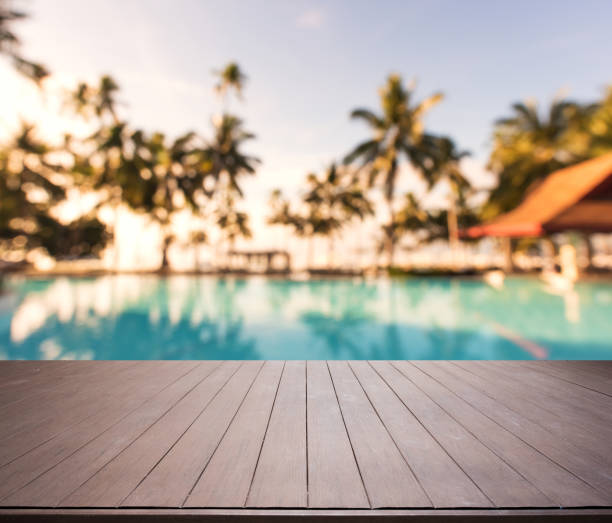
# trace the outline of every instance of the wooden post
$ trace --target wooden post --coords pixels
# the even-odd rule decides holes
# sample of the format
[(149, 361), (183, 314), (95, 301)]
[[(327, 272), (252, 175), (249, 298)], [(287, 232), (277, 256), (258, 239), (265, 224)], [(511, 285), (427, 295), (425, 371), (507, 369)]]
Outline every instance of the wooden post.
[(504, 272), (510, 273), (514, 271), (513, 255), (513, 251), (512, 238), (508, 237), (501, 238), (502, 243), (502, 247), (504, 254)]

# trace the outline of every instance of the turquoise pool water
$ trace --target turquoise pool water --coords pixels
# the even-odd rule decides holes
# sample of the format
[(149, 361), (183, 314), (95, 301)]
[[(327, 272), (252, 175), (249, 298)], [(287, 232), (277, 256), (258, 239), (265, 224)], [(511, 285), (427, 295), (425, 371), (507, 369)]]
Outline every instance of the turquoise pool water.
[(7, 282), (0, 298), (0, 359), (446, 359), (612, 359), (612, 284), (579, 283), (571, 292), (556, 294), (538, 279), (507, 278), (503, 290), (496, 290), (481, 281), (440, 279), (323, 280), (303, 282), (260, 278), (234, 279), (180, 276), (167, 277), (121, 275), (96, 278), (12, 279)]

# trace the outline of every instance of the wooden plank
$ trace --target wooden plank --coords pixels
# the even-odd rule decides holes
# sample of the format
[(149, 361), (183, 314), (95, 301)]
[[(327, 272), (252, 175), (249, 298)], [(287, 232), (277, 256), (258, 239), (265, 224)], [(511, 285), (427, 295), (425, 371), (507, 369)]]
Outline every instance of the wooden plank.
[(594, 374), (606, 380), (612, 379), (612, 360), (549, 360), (549, 364), (562, 366), (568, 369), (578, 369), (586, 373)]
[[(124, 501), (121, 506), (138, 506), (179, 507), (183, 504), (224, 435), (263, 365), (262, 361), (246, 361), (238, 371), (220, 391), (168, 452)], [(96, 500), (96, 506), (106, 506), (111, 500), (105, 496), (100, 496), (95, 482), (85, 490), (68, 500), (71, 505), (81, 505), (86, 500)], [(114, 496), (111, 503), (116, 504)]]
[[(585, 430), (581, 423), (582, 415), (577, 416), (573, 409), (569, 410), (564, 417), (540, 406), (537, 395), (526, 394), (521, 383), (508, 382), (492, 373), (487, 380), (480, 375), (487, 376), (486, 367), (477, 374), (469, 372), (475, 366), (441, 362), (442, 367), (457, 378), (520, 415), (520, 419), (510, 412), (504, 415), (504, 421), (511, 423), (520, 429), (524, 427), (532, 433), (539, 432), (552, 445), (566, 458), (562, 461), (572, 460), (572, 464), (565, 465), (588, 482), (594, 481), (598, 485), (602, 480), (606, 483), (612, 480), (607, 478), (607, 473), (602, 477), (600, 464), (609, 469), (612, 468), (612, 459), (606, 439), (599, 434), (589, 430)], [(584, 472), (592, 479), (587, 480)], [(496, 410), (496, 415), (502, 415)]]
[(82, 370), (86, 370), (82, 365), (87, 365), (90, 361), (66, 360), (51, 360), (47, 361), (33, 360), (0, 360), (0, 390), (5, 387), (9, 387), (16, 383), (18, 383), (22, 380), (27, 380), (39, 375), (45, 375), (46, 373), (58, 371), (70, 373), (76, 366), (80, 365)]
[[(145, 402), (142, 406), (108, 430), (84, 446), (41, 476), (2, 501), (2, 505), (41, 506), (56, 506), (66, 497), (81, 487), (81, 491), (86, 490), (85, 486), (93, 475), (119, 454), (199, 384), (203, 382), (217, 366), (216, 362), (204, 362), (193, 371)], [(100, 485), (97, 495), (102, 496), (107, 490), (116, 488), (117, 484), (113, 482)], [(85, 497), (85, 507), (94, 505), (87, 502)], [(150, 379), (156, 379), (153, 372)]]
[[(612, 428), (609, 423), (612, 419), (612, 413), (606, 408), (609, 404), (609, 397), (600, 393), (558, 378), (549, 374), (540, 372), (531, 362), (516, 361), (502, 362), (493, 361), (489, 362), (479, 362), (493, 367), (507, 375), (511, 374), (513, 378), (520, 382), (524, 383), (543, 393), (546, 398), (550, 398), (552, 405), (572, 405), (579, 411), (587, 411), (594, 415), (594, 421), (603, 420), (602, 428), (612, 432)], [(548, 362), (540, 362), (545, 364)]]
[(87, 376), (94, 376), (106, 367), (116, 368), (120, 367), (127, 368), (137, 364), (137, 362), (125, 362), (91, 361), (47, 361), (43, 362), (33, 361), (27, 361), (21, 372), (14, 373), (9, 371), (8, 362), (0, 362), (0, 409), (6, 408), (9, 404), (31, 398), (35, 396), (39, 398), (46, 398), (52, 391), (64, 386), (69, 382)]
[[(427, 380), (412, 371), (409, 377), (429, 391), (443, 408), (452, 413), (456, 420), (469, 427), (470, 431), (551, 499), (555, 501), (561, 506), (591, 506), (612, 504), (612, 482), (608, 481), (608, 488), (603, 487), (599, 493), (583, 479), (579, 479), (575, 474), (580, 473), (584, 476), (591, 477), (591, 470), (595, 464), (574, 459), (570, 449), (555, 444), (545, 429), (527, 420), (515, 412), (444, 371), (445, 362), (415, 362), (411, 363), (430, 378)], [(599, 481), (600, 485), (605, 476)]]
[(306, 507), (308, 502), (307, 493), (306, 420), (306, 363), (299, 361), (287, 361), (285, 365), (258, 463), (246, 504), (249, 507)]
[[(21, 402), (11, 404), (9, 412), (4, 414), (3, 425), (10, 425), (12, 419), (15, 424), (14, 430), (6, 430), (11, 434), (0, 441), (0, 465), (4, 465), (23, 455), (32, 449), (50, 440), (71, 427), (91, 417), (96, 412), (91, 408), (92, 402), (97, 402), (101, 400), (114, 401), (120, 391), (120, 386), (142, 372), (143, 368), (133, 367), (123, 369), (106, 369), (96, 376), (97, 380), (91, 377), (72, 382), (62, 389), (60, 395), (54, 396), (50, 402), (37, 400), (45, 406), (42, 411), (33, 405), (24, 406)], [(23, 416), (19, 415), (23, 408)]]
[(240, 362), (223, 362), (185, 394), (149, 427), (134, 438), (131, 443), (104, 464), (98, 463), (87, 480), (82, 482), (58, 503), (63, 506), (118, 506), (121, 502), (155, 466), (196, 419), (236, 373), (240, 366)]
[(605, 374), (599, 369), (574, 364), (574, 362), (558, 361), (549, 361), (545, 362), (537, 362), (543, 364), (535, 365), (531, 365), (533, 369), (585, 388), (608, 396), (612, 396), (612, 370), (605, 369)]
[(263, 442), (282, 373), (284, 363), (279, 361), (266, 362), (221, 442), (206, 466), (202, 474), (184, 503), (185, 507), (241, 507), (245, 505)]
[[(564, 393), (562, 388), (557, 388), (559, 382), (555, 379), (552, 384), (536, 383), (537, 378), (546, 377), (528, 368), (516, 367), (509, 361), (507, 366), (500, 366), (495, 362), (480, 362), (476, 361), (471, 365), (466, 366), (466, 362), (454, 362), (455, 364), (472, 373), (497, 385), (515, 389), (517, 394), (529, 402), (537, 405), (561, 418), (566, 423), (574, 424), (583, 431), (588, 431), (599, 438), (602, 432), (607, 434), (612, 427), (612, 423), (607, 420), (600, 419), (602, 413), (594, 413), (589, 409), (581, 407), (575, 399), (571, 400)], [(606, 404), (601, 404), (599, 410), (606, 409)], [(530, 373), (535, 372), (535, 378), (531, 379)], [(527, 374), (527, 379), (522, 378), (521, 373)]]
[(330, 361), (328, 364), (340, 407), (361, 474), (372, 508), (423, 507), (432, 507), (431, 502), (427, 496), (373, 408), (363, 390), (346, 362), (340, 361)]
[(131, 375), (131, 379), (116, 389), (117, 395), (109, 401), (92, 401), (92, 409), (95, 413), (92, 417), (67, 430), (0, 469), (0, 499), (4, 498), (52, 468), (111, 427), (148, 399), (162, 390), (167, 386), (194, 369), (198, 363), (194, 362), (142, 362), (142, 376)]
[(319, 361), (307, 361), (307, 441), (308, 463), (308, 505), (312, 508), (369, 508), (370, 506), (345, 427), (326, 363)]
[(494, 453), (410, 380), (395, 367), (388, 362), (374, 361), (372, 365), (398, 396), (406, 406), (420, 421), (478, 486), (483, 493), (498, 507), (543, 506), (551, 506), (553, 502), (528, 482), (502, 459)]
[[(199, 381), (188, 378), (197, 362), (76, 362), (47, 369), (46, 362), (19, 362), (33, 365), (0, 366), (0, 393), (12, 391), (30, 395), (16, 400), (27, 409), (15, 417), (25, 440), (27, 423), (35, 422), (32, 433), (38, 440), (45, 429), (51, 436), (0, 470), (0, 506), (73, 507), (67, 512), (46, 509), (35, 517), (113, 517), (173, 518), (179, 514), (190, 517), (260, 518), (346, 518), (462, 517), (472, 513), (480, 520), (488, 516), (556, 518), (558, 514), (600, 517), (601, 512), (588, 510), (472, 510), (477, 507), (609, 506), (612, 502), (612, 460), (607, 443), (612, 426), (609, 397), (567, 378), (606, 380), (607, 363), (600, 367), (591, 362), (474, 362), (433, 362), (395, 363), (396, 369), (387, 362), (288, 362), (281, 375), (278, 363), (247, 362), (251, 370), (236, 372), (241, 362), (226, 362)], [(397, 498), (414, 494), (404, 482), (414, 473), (413, 481), (439, 510), (362, 510), (370, 506), (360, 473), (371, 490), (372, 506), (394, 506)], [(181, 508), (180, 512), (159, 508), (166, 489), (182, 495), (189, 505), (227, 508)], [(126, 500), (126, 508), (104, 512), (76, 507), (116, 507), (140, 489), (150, 501)], [(254, 504), (259, 507), (311, 507), (305, 510), (255, 510), (235, 507)], [(17, 514), (3, 509), (0, 519)], [(415, 505), (401, 498), (402, 508)], [(166, 393), (174, 387), (174, 402)], [(154, 476), (153, 489), (144, 486)], [(445, 510), (456, 502), (460, 510)], [(69, 405), (70, 417), (61, 413)], [(78, 399), (70, 400), (69, 388)], [(99, 373), (93, 366), (107, 369)]]
[(101, 362), (93, 367), (98, 369), (95, 373), (88, 373), (74, 377), (41, 398), (38, 394), (14, 401), (0, 408), (0, 442), (20, 432), (25, 432), (34, 428), (63, 411), (61, 406), (74, 407), (83, 401), (79, 394), (85, 385), (89, 391), (93, 388), (103, 393), (108, 389), (108, 379), (113, 380), (118, 373), (127, 375), (138, 367), (134, 364), (125, 366), (119, 366), (119, 362)]
[(435, 507), (488, 507), (493, 505), (469, 477), (446, 452), (444, 449), (407, 408), (366, 361), (358, 361), (349, 363), (366, 394), (404, 457)]

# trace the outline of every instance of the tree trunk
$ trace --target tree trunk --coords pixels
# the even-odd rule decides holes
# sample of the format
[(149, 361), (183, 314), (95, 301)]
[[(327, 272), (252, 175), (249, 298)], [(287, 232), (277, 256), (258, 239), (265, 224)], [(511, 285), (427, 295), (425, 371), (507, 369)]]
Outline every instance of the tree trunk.
[(457, 265), (457, 253), (459, 245), (458, 220), (456, 211), (454, 201), (451, 203), (447, 212), (447, 223), (449, 238), (449, 246), (451, 250), (451, 257), (453, 265)]
[(201, 264), (200, 255), (200, 244), (196, 242), (195, 247), (194, 259), (195, 265), (195, 273), (199, 273), (200, 271)]
[(393, 267), (394, 263), (395, 247), (395, 242), (394, 240), (392, 230), (388, 235), (387, 239), (388, 245), (387, 244), (388, 260), (388, 266), (389, 268)]
[(167, 272), (169, 268), (169, 264), (168, 253), (170, 242), (168, 242), (165, 238), (164, 240), (162, 250), (162, 260), (160, 270), (162, 272)]
[(393, 207), (393, 200), (388, 198), (389, 214), (389, 223), (388, 227), (386, 231), (386, 248), (388, 256), (388, 268), (392, 268), (394, 261), (395, 241), (396, 239), (394, 234), (395, 222), (395, 215)]
[(504, 255), (505, 259), (504, 264), (504, 268), (505, 272), (510, 273), (514, 271), (515, 267), (513, 261), (513, 246), (512, 239), (508, 237), (504, 237), (506, 238), (502, 238)]
[(114, 259), (113, 261), (115, 272), (119, 272), (119, 256), (120, 252), (119, 247), (118, 233), (119, 209), (119, 205), (115, 204), (114, 207), (113, 237), (113, 251)]
[(309, 236), (307, 242), (307, 269), (312, 269), (313, 267), (313, 256), (314, 252), (313, 247), (314, 238), (311, 236)]
[(593, 259), (594, 251), (593, 246), (591, 241), (591, 237), (588, 233), (584, 233), (583, 239), (585, 244), (586, 258), (586, 263), (584, 269), (586, 272), (590, 271), (593, 267)]
[(550, 237), (541, 238), (544, 246), (543, 251), (543, 256), (544, 260), (543, 269), (545, 271), (555, 271), (556, 268), (555, 263), (555, 245)]
[(173, 240), (172, 236), (169, 230), (168, 224), (163, 224), (161, 229), (163, 237), (162, 242), (162, 260), (160, 270), (160, 272), (166, 272), (170, 269), (169, 263), (169, 259), (168, 254), (169, 248)]
[(327, 262), (328, 266), (328, 269), (332, 269), (334, 265), (334, 239), (332, 234), (328, 238), (328, 258)]

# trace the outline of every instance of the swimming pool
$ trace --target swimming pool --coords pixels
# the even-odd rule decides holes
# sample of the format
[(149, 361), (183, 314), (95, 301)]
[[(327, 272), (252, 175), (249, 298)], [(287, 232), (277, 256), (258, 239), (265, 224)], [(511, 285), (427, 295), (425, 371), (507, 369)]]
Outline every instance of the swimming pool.
[(572, 290), (559, 295), (535, 278), (507, 278), (503, 289), (497, 290), (480, 281), (441, 278), (360, 280), (334, 279), (303, 281), (257, 278), (244, 279), (184, 276), (117, 275), (95, 278), (9, 279), (0, 298), (0, 359), (458, 359), (612, 359), (612, 283), (580, 283)]

